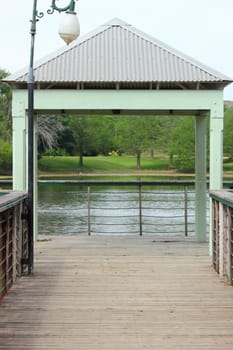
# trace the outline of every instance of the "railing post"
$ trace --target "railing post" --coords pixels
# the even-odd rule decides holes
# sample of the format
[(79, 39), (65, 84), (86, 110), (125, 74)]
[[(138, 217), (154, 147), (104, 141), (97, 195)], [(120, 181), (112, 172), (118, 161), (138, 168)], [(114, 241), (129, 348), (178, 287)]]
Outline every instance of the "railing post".
[(88, 206), (88, 236), (91, 236), (91, 220), (90, 216), (91, 208), (91, 197), (90, 199), (91, 191), (90, 186), (88, 186), (87, 204)]
[(229, 235), (230, 253), (230, 282), (233, 287), (233, 209), (228, 207), (229, 226), (228, 231), (229, 229)]
[(212, 242), (212, 252), (213, 266), (217, 273), (218, 272), (219, 274), (219, 202), (216, 200), (212, 199), (212, 209), (213, 207), (212, 214), (212, 232), (211, 237), (213, 241)]
[(1, 246), (0, 253), (0, 301), (2, 300), (3, 296), (5, 293), (5, 269), (4, 262), (5, 258), (4, 253), (5, 241), (4, 227), (3, 229), (4, 222), (4, 218), (2, 214), (0, 214), (0, 248)]
[(142, 194), (141, 187), (141, 183), (139, 183), (139, 222), (140, 236), (142, 236)]
[(12, 243), (12, 282), (15, 282), (17, 274), (17, 229), (19, 217), (20, 204), (17, 204), (14, 209), (13, 224)]
[(19, 204), (19, 212), (17, 220), (16, 235), (16, 274), (21, 277), (23, 269), (22, 268), (22, 257), (23, 251), (22, 246), (23, 248), (23, 243), (24, 227), (23, 222), (24, 206), (25, 206), (24, 202), (25, 200)]
[(184, 211), (185, 227), (185, 237), (189, 236), (188, 235), (188, 189), (186, 185), (184, 188)]
[(10, 280), (9, 276), (10, 266), (10, 231), (11, 233), (10, 226), (10, 219), (11, 213), (9, 208), (8, 211), (6, 213), (7, 217), (6, 222), (6, 244), (5, 267), (5, 281), (6, 293), (8, 293), (9, 289)]

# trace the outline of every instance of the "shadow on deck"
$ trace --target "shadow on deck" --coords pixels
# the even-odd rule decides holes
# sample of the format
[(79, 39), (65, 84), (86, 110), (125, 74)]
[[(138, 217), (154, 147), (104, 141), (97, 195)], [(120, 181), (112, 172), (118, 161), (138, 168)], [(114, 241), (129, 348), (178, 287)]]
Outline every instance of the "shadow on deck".
[(79, 350), (121, 350), (146, 349), (155, 350), (196, 349), (227, 350), (231, 348), (233, 343), (233, 289), (221, 281), (211, 266), (211, 260), (208, 255), (208, 244), (197, 243), (189, 239), (163, 239), (150, 236), (137, 237), (133, 236), (121, 237), (97, 236), (63, 237), (55, 236), (46, 241), (39, 241), (36, 245), (35, 273), (33, 277), (21, 277), (13, 287), (11, 293), (4, 298), (0, 305), (0, 349), (9, 350)]

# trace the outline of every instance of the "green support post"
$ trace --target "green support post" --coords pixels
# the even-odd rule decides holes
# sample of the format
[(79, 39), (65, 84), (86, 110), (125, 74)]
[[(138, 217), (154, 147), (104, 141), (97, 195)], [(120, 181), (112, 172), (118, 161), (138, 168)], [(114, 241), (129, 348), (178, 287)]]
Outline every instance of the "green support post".
[(25, 100), (20, 98), (19, 100), (13, 91), (12, 102), (12, 114), (13, 136), (13, 190), (23, 191), (27, 191), (27, 122), (25, 106)]
[(206, 123), (207, 117), (203, 116), (196, 116), (196, 126), (195, 130), (196, 142), (196, 172), (195, 187), (196, 195), (195, 202), (196, 230), (195, 228), (196, 233), (196, 237), (198, 242), (205, 242), (206, 240), (206, 192), (207, 188), (206, 183)]
[[(209, 190), (217, 190), (222, 189), (223, 175), (223, 131), (224, 113), (224, 109), (223, 98), (222, 101), (214, 102), (210, 114), (210, 183)], [(210, 201), (210, 221), (209, 244), (209, 253), (212, 257), (213, 242), (212, 241), (212, 201)]]

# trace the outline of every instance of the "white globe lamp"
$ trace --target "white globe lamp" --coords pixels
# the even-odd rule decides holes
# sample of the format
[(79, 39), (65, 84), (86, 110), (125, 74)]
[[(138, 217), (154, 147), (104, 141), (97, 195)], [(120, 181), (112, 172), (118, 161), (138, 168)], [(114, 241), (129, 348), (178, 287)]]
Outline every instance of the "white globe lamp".
[(77, 17), (76, 12), (71, 11), (67, 11), (62, 15), (62, 19), (60, 23), (58, 32), (60, 36), (66, 43), (68, 45), (77, 38), (80, 34), (80, 26), (79, 21)]

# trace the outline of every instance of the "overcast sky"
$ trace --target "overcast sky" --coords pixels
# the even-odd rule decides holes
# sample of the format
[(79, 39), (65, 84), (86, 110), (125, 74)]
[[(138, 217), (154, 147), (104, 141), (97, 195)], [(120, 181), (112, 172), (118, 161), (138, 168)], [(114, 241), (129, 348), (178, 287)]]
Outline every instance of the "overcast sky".
[[(131, 24), (141, 30), (185, 53), (228, 76), (233, 79), (233, 0), (114, 0), (79, 0), (76, 6), (81, 28), (81, 35), (86, 33), (115, 17), (119, 18)], [(29, 31), (33, 0), (1, 0), (0, 15), (0, 67), (12, 73), (28, 65), (29, 59), (30, 36)], [(52, 0), (37, 0), (38, 11), (43, 11), (46, 15), (37, 23), (37, 29), (35, 58), (37, 59), (47, 55), (64, 45), (57, 33), (60, 14), (47, 15), (47, 11)], [(233, 100), (233, 83), (225, 90), (224, 99)], [(56, 0), (59, 6), (67, 5), (70, 0)]]

